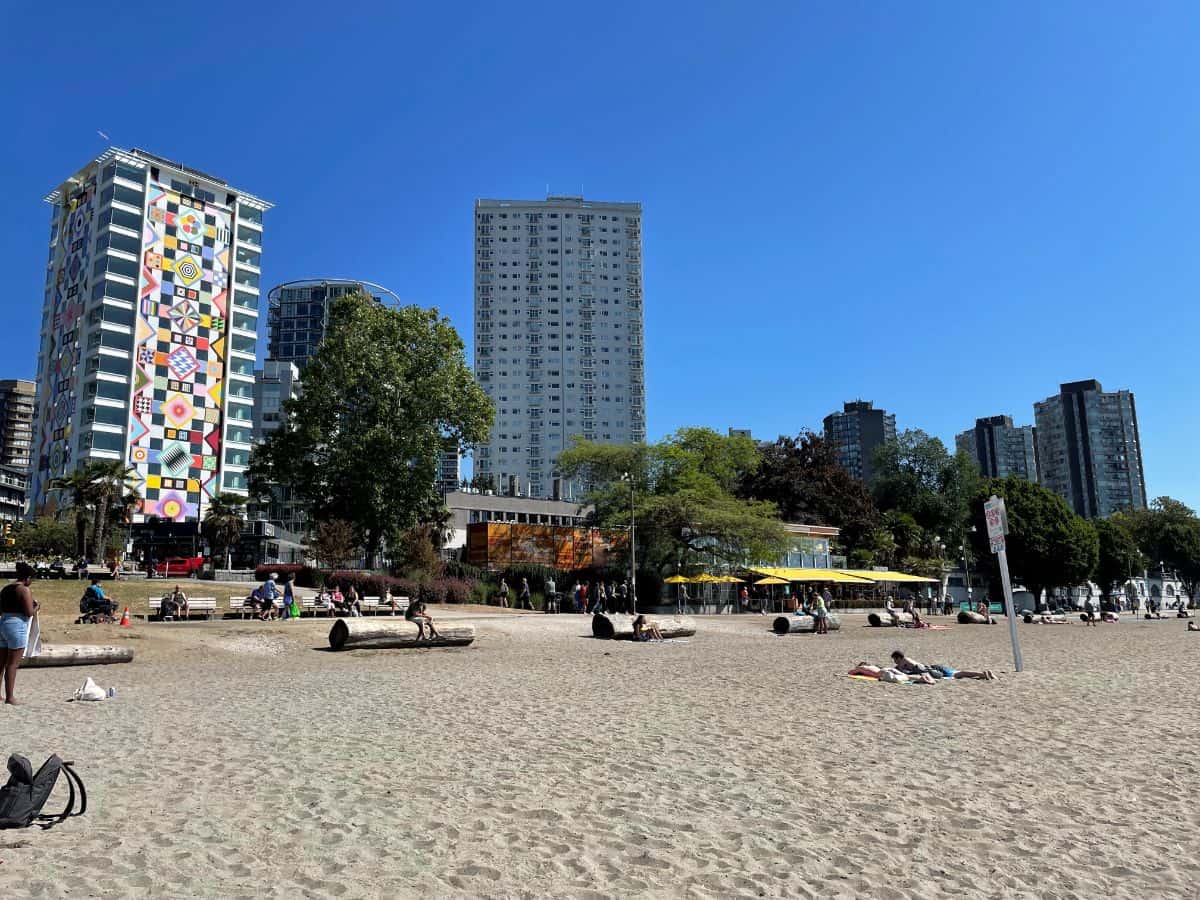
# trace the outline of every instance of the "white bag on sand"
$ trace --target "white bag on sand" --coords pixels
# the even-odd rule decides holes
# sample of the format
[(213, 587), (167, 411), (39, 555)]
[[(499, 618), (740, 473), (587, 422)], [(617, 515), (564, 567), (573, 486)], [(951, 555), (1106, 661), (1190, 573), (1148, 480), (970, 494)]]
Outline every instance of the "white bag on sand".
[(42, 648), (40, 636), (40, 625), (38, 615), (35, 613), (30, 622), (27, 640), (27, 644), (24, 655), (26, 657), (35, 657), (40, 656)]
[(105, 690), (97, 685), (91, 677), (87, 677), (83, 685), (74, 694), (73, 699), (79, 701), (102, 701), (107, 698), (107, 694)]

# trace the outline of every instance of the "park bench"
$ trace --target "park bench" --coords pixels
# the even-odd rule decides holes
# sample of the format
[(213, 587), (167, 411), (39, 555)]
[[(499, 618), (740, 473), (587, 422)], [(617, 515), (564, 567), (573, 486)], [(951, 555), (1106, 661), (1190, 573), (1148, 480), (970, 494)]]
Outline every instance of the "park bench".
[[(194, 613), (203, 613), (206, 619), (210, 619), (215, 616), (217, 601), (215, 597), (194, 597), (188, 599), (188, 618)], [(162, 603), (162, 597), (156, 598), (148, 598), (148, 606), (151, 617), (158, 614)]]
[(403, 614), (411, 604), (408, 596), (397, 596), (392, 598), (395, 605), (395, 611), (380, 597), (376, 596), (362, 597), (361, 605), (364, 613), (369, 612), (377, 616), (382, 609), (391, 614)]

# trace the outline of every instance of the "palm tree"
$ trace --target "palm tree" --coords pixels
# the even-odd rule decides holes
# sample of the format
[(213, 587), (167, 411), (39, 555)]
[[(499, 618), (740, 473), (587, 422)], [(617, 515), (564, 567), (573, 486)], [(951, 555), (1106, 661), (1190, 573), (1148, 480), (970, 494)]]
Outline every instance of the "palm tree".
[(93, 537), (93, 557), (98, 561), (103, 559), (106, 549), (106, 532), (110, 523), (110, 513), (124, 495), (127, 488), (127, 482), (132, 471), (123, 461), (96, 461), (88, 467), (92, 476), (92, 498), (94, 502)]
[(215, 557), (219, 551), (224, 551), (226, 568), (230, 567), (230, 548), (239, 539), (245, 523), (243, 509), (246, 503), (246, 498), (228, 493), (217, 493), (209, 503), (202, 524), (202, 531), (212, 546)]
[[(73, 511), (76, 534), (76, 555), (79, 559), (86, 555), (86, 539), (89, 520), (89, 511), (93, 498), (93, 476), (89, 465), (84, 465), (67, 474), (52, 479), (49, 486), (52, 491), (69, 495), (69, 502)], [(60, 502), (60, 514), (63, 507)]]

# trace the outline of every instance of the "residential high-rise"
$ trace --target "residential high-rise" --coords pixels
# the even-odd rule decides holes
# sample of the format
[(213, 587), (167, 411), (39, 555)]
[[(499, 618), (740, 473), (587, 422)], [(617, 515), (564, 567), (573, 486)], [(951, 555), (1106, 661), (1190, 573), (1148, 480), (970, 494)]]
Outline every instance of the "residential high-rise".
[(127, 462), (132, 471), (131, 483), (143, 498), (134, 520), (199, 521), (207, 499), (219, 492), (243, 493), (253, 425), (253, 398), (263, 214), (271, 205), (210, 175), (144, 151), (113, 148), (89, 162), (45, 199), (54, 206), (38, 368), (38, 394), (31, 496), (34, 510), (51, 500), (50, 482), (93, 458)]
[(872, 402), (859, 400), (844, 403), (842, 412), (832, 413), (824, 418), (824, 437), (835, 446), (839, 464), (851, 475), (857, 479), (870, 483), (873, 473), (873, 457), (875, 449), (884, 443), (896, 438), (895, 415), (874, 407)]
[(32, 457), (33, 420), (36, 398), (36, 384), (31, 381), (16, 379), (0, 380), (0, 465), (28, 472)]
[(444, 494), (458, 490), (460, 486), (461, 472), (461, 457), (458, 445), (454, 442), (447, 442), (446, 446), (439, 455), (438, 466), (437, 488), (440, 493)]
[(556, 458), (576, 434), (592, 441), (622, 444), (645, 439), (641, 205), (637, 203), (599, 203), (576, 197), (550, 197), (544, 201), (477, 200), (475, 207), (475, 372), (497, 410), (490, 440), (475, 450), (475, 473), (492, 479), (498, 488), (536, 497), (572, 496), (572, 486), (559, 482)]
[(1106, 393), (1096, 379), (1061, 384), (1060, 393), (1034, 405), (1039, 472), (1042, 484), (1062, 496), (1078, 515), (1089, 517), (1105, 517), (1118, 510), (1147, 508), (1147, 498), (1134, 395), (1127, 390)]
[(1002, 478), (1014, 475), (1034, 482), (1038, 481), (1035, 438), (1035, 429), (1031, 426), (1014, 426), (1011, 416), (1000, 415), (977, 419), (974, 428), (963, 432), (956, 436), (956, 448), (967, 453), (976, 461), (983, 476), (991, 478)]
[(387, 289), (369, 282), (344, 279), (310, 279), (288, 282), (276, 286), (268, 293), (268, 358), (295, 363), (301, 372), (324, 338), (328, 326), (331, 307), (337, 299), (349, 293), (360, 292), (369, 294), (382, 302), (382, 294), (390, 295), (398, 304), (400, 299)]
[[(300, 372), (295, 362), (267, 359), (255, 374), (254, 413), (254, 443), (261, 443), (269, 433), (277, 429), (282, 422), (283, 406), (286, 401), (298, 398), (301, 391)], [(247, 508), (250, 519), (264, 519), (291, 533), (286, 536), (300, 538), (305, 532), (307, 517), (302, 505), (295, 500), (290, 486), (272, 484), (269, 489), (269, 496), (265, 504), (253, 499)]]

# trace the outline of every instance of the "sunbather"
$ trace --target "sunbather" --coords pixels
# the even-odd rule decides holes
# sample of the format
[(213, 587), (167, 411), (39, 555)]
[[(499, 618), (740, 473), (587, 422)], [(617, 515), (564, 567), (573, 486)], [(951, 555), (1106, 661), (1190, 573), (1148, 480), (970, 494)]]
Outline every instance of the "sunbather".
[(929, 674), (935, 678), (974, 679), (983, 680), (995, 680), (995, 676), (989, 669), (981, 672), (956, 670), (942, 664), (926, 665), (906, 657), (902, 651), (897, 650), (892, 652), (891, 657), (894, 668), (909, 675)]
[(639, 614), (635, 619), (633, 623), (633, 637), (635, 641), (646, 642), (653, 640), (658, 641), (662, 641), (663, 637), (657, 626), (653, 623), (648, 621), (644, 614)]

